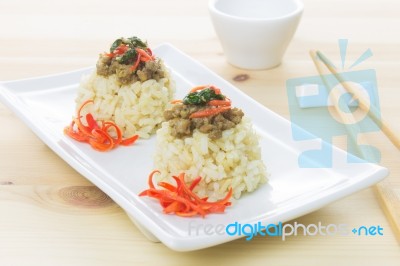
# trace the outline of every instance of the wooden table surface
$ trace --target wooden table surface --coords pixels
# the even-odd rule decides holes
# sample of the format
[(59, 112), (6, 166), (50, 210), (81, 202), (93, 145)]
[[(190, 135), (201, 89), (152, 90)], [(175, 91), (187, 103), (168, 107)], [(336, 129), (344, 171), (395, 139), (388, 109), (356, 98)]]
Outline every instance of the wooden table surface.
[[(266, 106), (284, 117), (289, 117), (285, 81), (290, 78), (311, 76), (317, 73), (308, 54), (309, 49), (319, 49), (336, 62), (340, 61), (337, 39), (349, 38), (348, 62), (352, 62), (369, 47), (374, 55), (356, 69), (376, 69), (382, 114), (399, 133), (400, 69), (400, 3), (395, 0), (305, 0), (305, 11), (297, 32), (286, 54), (282, 66), (266, 71), (248, 71), (235, 68), (226, 63), (223, 52), (213, 29), (207, 10), (207, 0), (163, 0), (131, 1), (115, 0), (111, 2), (90, 0), (53, 1), (49, 0), (1, 0), (0, 7), (0, 80), (18, 79), (69, 71), (95, 64), (98, 54), (106, 49), (114, 39), (120, 36), (142, 35), (153, 47), (163, 42), (169, 42), (205, 65)], [(142, 265), (269, 265), (379, 265), (400, 265), (400, 248), (392, 229), (381, 208), (373, 189), (368, 188), (295, 220), (302, 223), (345, 223), (351, 225), (379, 225), (384, 228), (384, 235), (372, 237), (336, 236), (303, 236), (291, 237), (284, 242), (277, 238), (258, 237), (251, 241), (241, 239), (218, 246), (194, 252), (181, 253), (170, 250), (162, 244), (149, 242), (131, 222), (123, 210), (55, 154), (23, 123), (7, 108), (0, 104), (0, 232), (0, 265), (133, 265), (138, 262)], [(392, 172), (386, 180), (396, 189), (400, 187), (400, 153), (380, 133), (369, 139), (382, 151), (382, 164)], [(235, 76), (247, 73), (249, 79), (235, 82)]]

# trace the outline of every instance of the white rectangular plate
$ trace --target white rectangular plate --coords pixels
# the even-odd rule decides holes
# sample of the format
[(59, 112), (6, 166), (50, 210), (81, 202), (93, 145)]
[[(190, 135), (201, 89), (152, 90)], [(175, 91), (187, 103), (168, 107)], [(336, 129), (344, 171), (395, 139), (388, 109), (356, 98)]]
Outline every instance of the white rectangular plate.
[[(261, 135), (262, 156), (271, 175), (269, 183), (261, 186), (256, 192), (245, 195), (223, 214), (213, 214), (204, 218), (185, 218), (163, 214), (160, 205), (152, 199), (144, 197), (137, 197), (139, 193), (147, 188), (147, 176), (153, 169), (153, 151), (155, 147), (155, 136), (148, 140), (139, 140), (135, 145), (128, 147), (121, 147), (106, 153), (96, 152), (88, 145), (77, 142), (63, 135), (63, 128), (69, 124), (74, 113), (76, 92), (82, 75), (89, 73), (93, 68), (44, 77), (0, 83), (0, 99), (24, 121), (45, 143), (70, 165), (106, 193), (124, 209), (146, 236), (153, 240), (159, 240), (172, 249), (180, 251), (194, 250), (212, 246), (233, 240), (240, 237), (226, 234), (206, 234), (201, 229), (197, 235), (194, 229), (189, 233), (189, 226), (211, 224), (215, 226), (219, 224), (226, 225), (235, 222), (244, 224), (261, 222), (265, 224), (283, 222), (311, 212), (327, 204), (365, 188), (383, 179), (388, 173), (387, 169), (368, 163), (346, 164), (346, 152), (333, 148), (334, 166), (331, 168), (299, 168), (297, 159), (300, 153), (310, 148), (310, 142), (297, 142), (292, 139), (290, 122), (279, 116), (255, 101), (202, 65), (168, 44), (164, 44), (154, 49), (157, 56), (163, 59), (171, 71), (177, 85), (177, 98), (181, 98), (191, 87), (201, 84), (214, 84), (220, 87), (232, 100), (235, 106), (242, 108), (247, 116), (251, 118), (257, 131)], [(311, 146), (319, 145), (318, 141)]]

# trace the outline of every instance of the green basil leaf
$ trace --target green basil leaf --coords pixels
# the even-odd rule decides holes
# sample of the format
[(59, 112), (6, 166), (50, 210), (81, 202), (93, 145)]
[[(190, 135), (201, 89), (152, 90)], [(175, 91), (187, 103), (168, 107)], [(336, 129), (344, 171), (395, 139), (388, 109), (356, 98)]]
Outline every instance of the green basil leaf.
[(135, 36), (131, 37), (127, 39), (127, 44), (132, 48), (141, 48), (146, 49), (147, 47), (147, 43), (144, 42), (139, 38)]
[(126, 52), (119, 58), (118, 62), (122, 64), (129, 64), (133, 63), (133, 62), (136, 57), (137, 53), (135, 49), (131, 49)]
[(120, 39), (115, 40), (113, 44), (111, 45), (110, 50), (111, 53), (117, 48), (120, 46), (123, 41), (122, 38), (118, 38)]

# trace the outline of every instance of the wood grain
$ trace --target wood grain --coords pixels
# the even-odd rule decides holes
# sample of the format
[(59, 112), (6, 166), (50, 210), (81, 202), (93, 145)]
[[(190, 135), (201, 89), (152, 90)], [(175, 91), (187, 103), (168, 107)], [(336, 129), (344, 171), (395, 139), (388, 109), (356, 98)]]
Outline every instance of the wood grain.
[[(0, 80), (10, 80), (57, 73), (94, 65), (98, 56), (117, 36), (144, 35), (152, 46), (168, 41), (202, 63), (258, 101), (284, 117), (289, 117), (285, 81), (291, 78), (317, 75), (308, 54), (309, 49), (320, 49), (336, 63), (340, 61), (337, 38), (349, 38), (348, 62), (354, 62), (361, 53), (370, 47), (375, 55), (355, 69), (373, 68), (377, 74), (382, 115), (388, 123), (395, 126), (394, 131), (400, 132), (399, 100), (400, 38), (398, 32), (400, 25), (400, 4), (395, 0), (368, 1), (364, 0), (305, 0), (305, 12), (297, 32), (286, 54), (282, 66), (266, 71), (248, 71), (235, 68), (226, 63), (222, 49), (212, 27), (207, 10), (207, 0), (190, 1), (184, 0), (113, 1), (77, 0), (49, 1), (1, 0), (0, 7)], [(299, 236), (283, 241), (277, 238), (258, 237), (251, 241), (239, 240), (208, 249), (186, 253), (175, 253), (161, 244), (149, 242), (133, 225), (125, 213), (56, 155), (4, 106), (0, 105), (0, 233), (0, 265), (133, 265), (137, 264), (160, 265), (336, 265), (399, 265), (400, 249), (372, 188), (364, 190), (296, 220), (302, 223), (345, 223), (352, 226), (379, 225), (384, 228), (384, 237)], [(385, 181), (398, 192), (400, 185), (400, 152), (380, 133), (371, 133), (366, 137), (369, 143), (380, 148), (382, 155), (382, 165), (390, 169), (391, 174)], [(340, 147), (346, 141), (339, 137), (334, 143)]]

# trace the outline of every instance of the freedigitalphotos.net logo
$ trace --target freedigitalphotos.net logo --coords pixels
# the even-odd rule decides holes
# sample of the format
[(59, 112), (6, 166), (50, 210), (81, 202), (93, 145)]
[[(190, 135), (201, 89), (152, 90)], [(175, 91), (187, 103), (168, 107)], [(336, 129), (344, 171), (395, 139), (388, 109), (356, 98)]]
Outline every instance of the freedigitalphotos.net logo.
[[(332, 138), (339, 136), (347, 136), (347, 163), (364, 162), (356, 157), (375, 163), (380, 162), (380, 151), (375, 147), (354, 141), (350, 138), (349, 131), (355, 136), (361, 134), (380, 131), (380, 127), (371, 120), (365, 111), (361, 110), (357, 100), (343, 88), (344, 83), (350, 83), (368, 104), (369, 108), (373, 107), (379, 120), (380, 116), (380, 109), (375, 69), (370, 69), (353, 71), (353, 68), (357, 66), (373, 55), (371, 49), (366, 50), (353, 64), (346, 68), (346, 55), (348, 39), (339, 39), (339, 45), (342, 64), (339, 68), (326, 58), (326, 62), (339, 73), (342, 79), (340, 82), (334, 74), (289, 79), (286, 83), (293, 139), (297, 141), (308, 141), (318, 139), (322, 140), (320, 147), (316, 149), (312, 148), (301, 153), (298, 159), (299, 168), (328, 168), (333, 166), (332, 149)], [(352, 123), (342, 121), (341, 117), (351, 117)], [(340, 108), (333, 108), (334, 104)]]
[(351, 227), (347, 224), (329, 224), (325, 225), (321, 222), (305, 225), (297, 222), (284, 224), (280, 222), (276, 224), (266, 224), (261, 222), (253, 223), (254, 224), (234, 222), (227, 225), (222, 224), (198, 223), (191, 221), (188, 226), (188, 236), (195, 236), (204, 235), (208, 236), (217, 235), (242, 236), (248, 241), (251, 240), (256, 236), (269, 237), (280, 237), (284, 242), (287, 237), (300, 235), (307, 236), (314, 236), (318, 235), (323, 236), (347, 236), (351, 235), (360, 236), (383, 236), (383, 228), (379, 225)]

